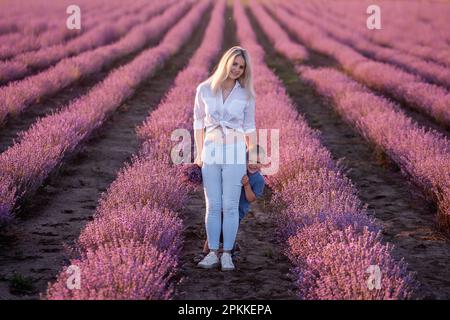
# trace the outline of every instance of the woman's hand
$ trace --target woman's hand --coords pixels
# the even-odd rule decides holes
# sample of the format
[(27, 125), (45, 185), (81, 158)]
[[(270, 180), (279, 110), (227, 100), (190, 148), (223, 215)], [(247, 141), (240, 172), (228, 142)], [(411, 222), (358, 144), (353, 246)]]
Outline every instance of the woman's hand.
[(193, 162), (196, 164), (201, 168), (203, 165), (203, 160), (202, 162), (201, 157), (196, 157), (195, 161)]
[(202, 159), (201, 161), (201, 156), (203, 147), (204, 139), (204, 130), (202, 129), (195, 129), (194, 131), (194, 135), (195, 145), (197, 150), (196, 157), (194, 161), (194, 163), (198, 165), (200, 167), (202, 167), (203, 163)]

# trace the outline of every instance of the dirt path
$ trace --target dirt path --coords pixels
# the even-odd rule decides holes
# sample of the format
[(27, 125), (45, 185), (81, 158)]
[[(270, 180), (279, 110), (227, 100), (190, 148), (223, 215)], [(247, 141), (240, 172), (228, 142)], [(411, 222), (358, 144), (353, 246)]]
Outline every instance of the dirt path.
[[(436, 210), (432, 205), (426, 203), (408, 184), (397, 168), (384, 157), (377, 154), (372, 147), (336, 114), (330, 105), (321, 98), (314, 90), (299, 79), (294, 70), (293, 66), (290, 62), (274, 52), (267, 39), (255, 23), (254, 19), (251, 19), (259, 40), (266, 50), (266, 61), (275, 71), (285, 84), (289, 94), (311, 127), (320, 130), (322, 144), (330, 150), (335, 160), (343, 158), (349, 170), (348, 175), (359, 190), (361, 200), (369, 205), (370, 214), (374, 216), (384, 229), (384, 239), (396, 245), (394, 253), (397, 258), (405, 257), (411, 269), (418, 273), (418, 278), (422, 285), (422, 291), (427, 298), (450, 299), (450, 242), (436, 230), (435, 222)], [(323, 65), (316, 63), (323, 60), (325, 56), (318, 56), (312, 51), (312, 59), (306, 63), (318, 67)], [(326, 64), (333, 65), (331, 60)]]
[(195, 257), (201, 252), (206, 235), (204, 222), (205, 208), (204, 190), (191, 194), (189, 205), (184, 213), (184, 221), (185, 225), (184, 236), (185, 242), (181, 264), (181, 271), (178, 277), (183, 278), (177, 287), (175, 299), (205, 300), (216, 299), (234, 300), (247, 299), (267, 299), (271, 300), (280, 299), (295, 299), (295, 288), (294, 281), (288, 269), (292, 266), (280, 250), (281, 246), (277, 242), (274, 235), (274, 224), (273, 216), (265, 207), (264, 202), (268, 200), (268, 196), (252, 204), (252, 209), (242, 221), (238, 232), (237, 241), (242, 251), (233, 259), (236, 269), (231, 272), (223, 272), (218, 269), (205, 270), (197, 267)]
[[(0, 241), (0, 299), (37, 299), (39, 293), (46, 290), (48, 282), (54, 280), (57, 274), (67, 262), (67, 253), (64, 249), (64, 243), (71, 245), (77, 238), (82, 228), (91, 218), (95, 210), (100, 193), (104, 191), (116, 177), (116, 173), (139, 147), (134, 128), (143, 121), (151, 110), (156, 107), (171, 86), (176, 75), (186, 64), (200, 43), (210, 15), (210, 9), (189, 42), (172, 58), (166, 63), (163, 70), (143, 83), (132, 97), (125, 103), (118, 110), (83, 146), (82, 150), (63, 164), (62, 168), (22, 207), (18, 221), (3, 232)], [(24, 281), (17, 278), (13, 280), (15, 271), (24, 278), (32, 278)], [(14, 290), (16, 285), (22, 291)]]
[[(294, 282), (289, 271), (292, 265), (282, 253), (275, 237), (275, 224), (273, 216), (265, 205), (270, 197), (267, 191), (263, 199), (252, 204), (251, 210), (239, 227), (237, 241), (242, 249), (239, 255), (234, 258), (236, 270), (232, 272), (223, 272), (219, 269), (205, 270), (197, 267), (197, 257), (201, 252), (206, 235), (204, 222), (205, 212), (205, 199), (203, 190), (191, 194), (189, 205), (183, 213), (185, 226), (184, 235), (185, 242), (181, 262), (181, 270), (178, 276), (180, 280), (174, 299), (192, 299), (196, 300), (209, 299), (296, 299)], [(224, 43), (223, 52), (232, 46), (238, 44), (235, 37), (235, 27), (231, 7), (227, 7), (227, 20)]]
[(120, 58), (109, 64), (104, 66), (100, 71), (85, 77), (54, 94), (44, 97), (37, 102), (30, 105), (21, 114), (8, 116), (4, 125), (0, 127), (0, 152), (2, 152), (12, 145), (17, 136), (18, 132), (28, 129), (39, 117), (43, 117), (59, 110), (73, 100), (84, 95), (94, 86), (108, 76), (111, 71), (130, 62), (141, 52), (158, 44), (166, 32), (162, 32), (157, 38), (147, 43), (143, 49), (138, 52), (132, 53)]

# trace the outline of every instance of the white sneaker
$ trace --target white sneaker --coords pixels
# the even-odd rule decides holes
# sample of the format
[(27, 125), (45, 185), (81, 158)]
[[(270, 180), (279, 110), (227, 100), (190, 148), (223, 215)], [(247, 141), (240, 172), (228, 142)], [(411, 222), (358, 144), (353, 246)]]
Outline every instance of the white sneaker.
[(199, 267), (207, 269), (213, 268), (219, 265), (219, 259), (215, 252), (211, 251), (198, 263), (198, 265)]
[(232, 257), (230, 253), (226, 252), (222, 254), (221, 259), (221, 267), (222, 271), (230, 271), (235, 269), (235, 267), (232, 261)]

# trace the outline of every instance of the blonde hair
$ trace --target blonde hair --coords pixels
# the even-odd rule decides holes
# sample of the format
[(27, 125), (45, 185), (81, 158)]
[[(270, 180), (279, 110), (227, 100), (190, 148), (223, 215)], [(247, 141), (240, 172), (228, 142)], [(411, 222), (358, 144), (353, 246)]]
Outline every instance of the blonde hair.
[(245, 63), (244, 72), (238, 80), (241, 86), (246, 90), (248, 97), (254, 99), (256, 95), (254, 90), (253, 83), (253, 75), (251, 62), (250, 57), (247, 51), (239, 46), (233, 46), (225, 52), (215, 70), (211, 76), (205, 81), (210, 81), (212, 91), (215, 96), (223, 83), (227, 78), (230, 71), (235, 58), (240, 55), (244, 59)]

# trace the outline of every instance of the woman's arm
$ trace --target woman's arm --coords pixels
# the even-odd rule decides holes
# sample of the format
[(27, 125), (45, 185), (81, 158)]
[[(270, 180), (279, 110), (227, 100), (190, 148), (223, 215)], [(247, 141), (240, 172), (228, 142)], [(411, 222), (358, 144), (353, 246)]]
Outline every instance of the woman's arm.
[(256, 145), (257, 141), (256, 129), (255, 122), (255, 99), (251, 97), (248, 104), (245, 108), (244, 113), (244, 120), (243, 127), (246, 138), (246, 142), (247, 148), (248, 149), (252, 146)]
[(205, 107), (203, 102), (201, 98), (201, 91), (199, 85), (196, 90), (196, 93), (194, 105), (194, 120), (193, 124), (194, 134), (194, 138), (196, 150), (196, 155), (195, 162), (200, 166), (202, 165), (200, 160), (202, 152), (204, 137), (204, 127), (205, 129), (204, 119), (206, 115), (205, 112)]
[(194, 137), (196, 150), (197, 154), (196, 152), (195, 164), (196, 162), (200, 167), (201, 165), (200, 160), (202, 152), (204, 137), (204, 130), (203, 128), (201, 129), (195, 129), (194, 132)]

